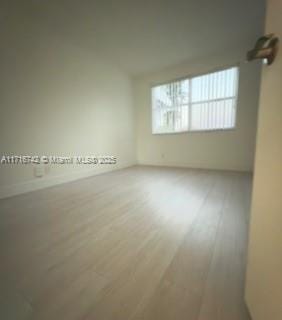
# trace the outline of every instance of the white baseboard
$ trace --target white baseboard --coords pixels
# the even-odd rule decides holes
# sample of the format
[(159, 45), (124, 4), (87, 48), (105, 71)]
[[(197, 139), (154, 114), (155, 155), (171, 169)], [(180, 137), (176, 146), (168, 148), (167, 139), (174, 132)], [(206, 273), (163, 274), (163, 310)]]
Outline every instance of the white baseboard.
[(136, 165), (136, 162), (130, 162), (128, 163), (124, 163), (114, 167), (98, 168), (86, 171), (76, 171), (69, 174), (47, 177), (39, 178), (20, 183), (11, 185), (5, 186), (0, 187), (0, 199), (11, 197), (13, 196), (30, 192), (69, 182), (89, 177), (104, 173), (122, 169)]
[(150, 166), (167, 167), (175, 167), (179, 168), (196, 169), (211, 170), (222, 171), (230, 171), (235, 172), (250, 173), (254, 172), (250, 169), (237, 167), (228, 167), (204, 166), (188, 164), (184, 163), (168, 162), (163, 162), (137, 161), (138, 165)]

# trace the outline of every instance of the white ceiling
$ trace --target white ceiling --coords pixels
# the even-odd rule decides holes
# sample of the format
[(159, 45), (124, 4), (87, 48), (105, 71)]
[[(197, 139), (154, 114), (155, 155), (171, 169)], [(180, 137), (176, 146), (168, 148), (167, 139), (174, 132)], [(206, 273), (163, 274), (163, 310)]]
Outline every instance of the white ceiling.
[(130, 0), (30, 0), (32, 5), (32, 14), (43, 19), (48, 24), (77, 44), (91, 50), (98, 50), (104, 55), (132, 75), (137, 75), (158, 70), (196, 57), (218, 53), (222, 51), (245, 45), (247, 49), (251, 46), (262, 31), (264, 12), (264, 0)]

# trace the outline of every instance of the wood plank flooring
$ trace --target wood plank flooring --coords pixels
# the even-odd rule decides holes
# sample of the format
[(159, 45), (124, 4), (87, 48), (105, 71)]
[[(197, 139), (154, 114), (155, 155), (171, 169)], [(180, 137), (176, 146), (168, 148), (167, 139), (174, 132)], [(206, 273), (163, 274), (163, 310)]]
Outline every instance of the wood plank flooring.
[(0, 319), (11, 320), (182, 320), (249, 320), (243, 297), (248, 220), (252, 178), (247, 174), (202, 170), (137, 166), (22, 195), (0, 201)]

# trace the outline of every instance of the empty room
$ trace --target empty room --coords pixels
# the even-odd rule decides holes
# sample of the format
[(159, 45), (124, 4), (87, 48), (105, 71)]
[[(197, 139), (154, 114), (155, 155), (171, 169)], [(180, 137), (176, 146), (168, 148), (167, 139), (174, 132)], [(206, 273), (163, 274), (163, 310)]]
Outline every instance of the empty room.
[(0, 310), (0, 320), (282, 320), (282, 52), (279, 48), (282, 36), (282, 3), (278, 0), (60, 0), (0, 0)]

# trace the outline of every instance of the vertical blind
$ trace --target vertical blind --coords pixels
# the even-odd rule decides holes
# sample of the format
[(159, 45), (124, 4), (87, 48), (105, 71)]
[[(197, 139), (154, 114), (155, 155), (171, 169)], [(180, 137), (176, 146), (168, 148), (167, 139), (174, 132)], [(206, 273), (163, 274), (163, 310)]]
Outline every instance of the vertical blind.
[(235, 127), (237, 98), (238, 80), (238, 67), (231, 68), (208, 74), (185, 79), (158, 86), (152, 88), (152, 117), (153, 133), (168, 133), (199, 130), (204, 130), (227, 129)]

